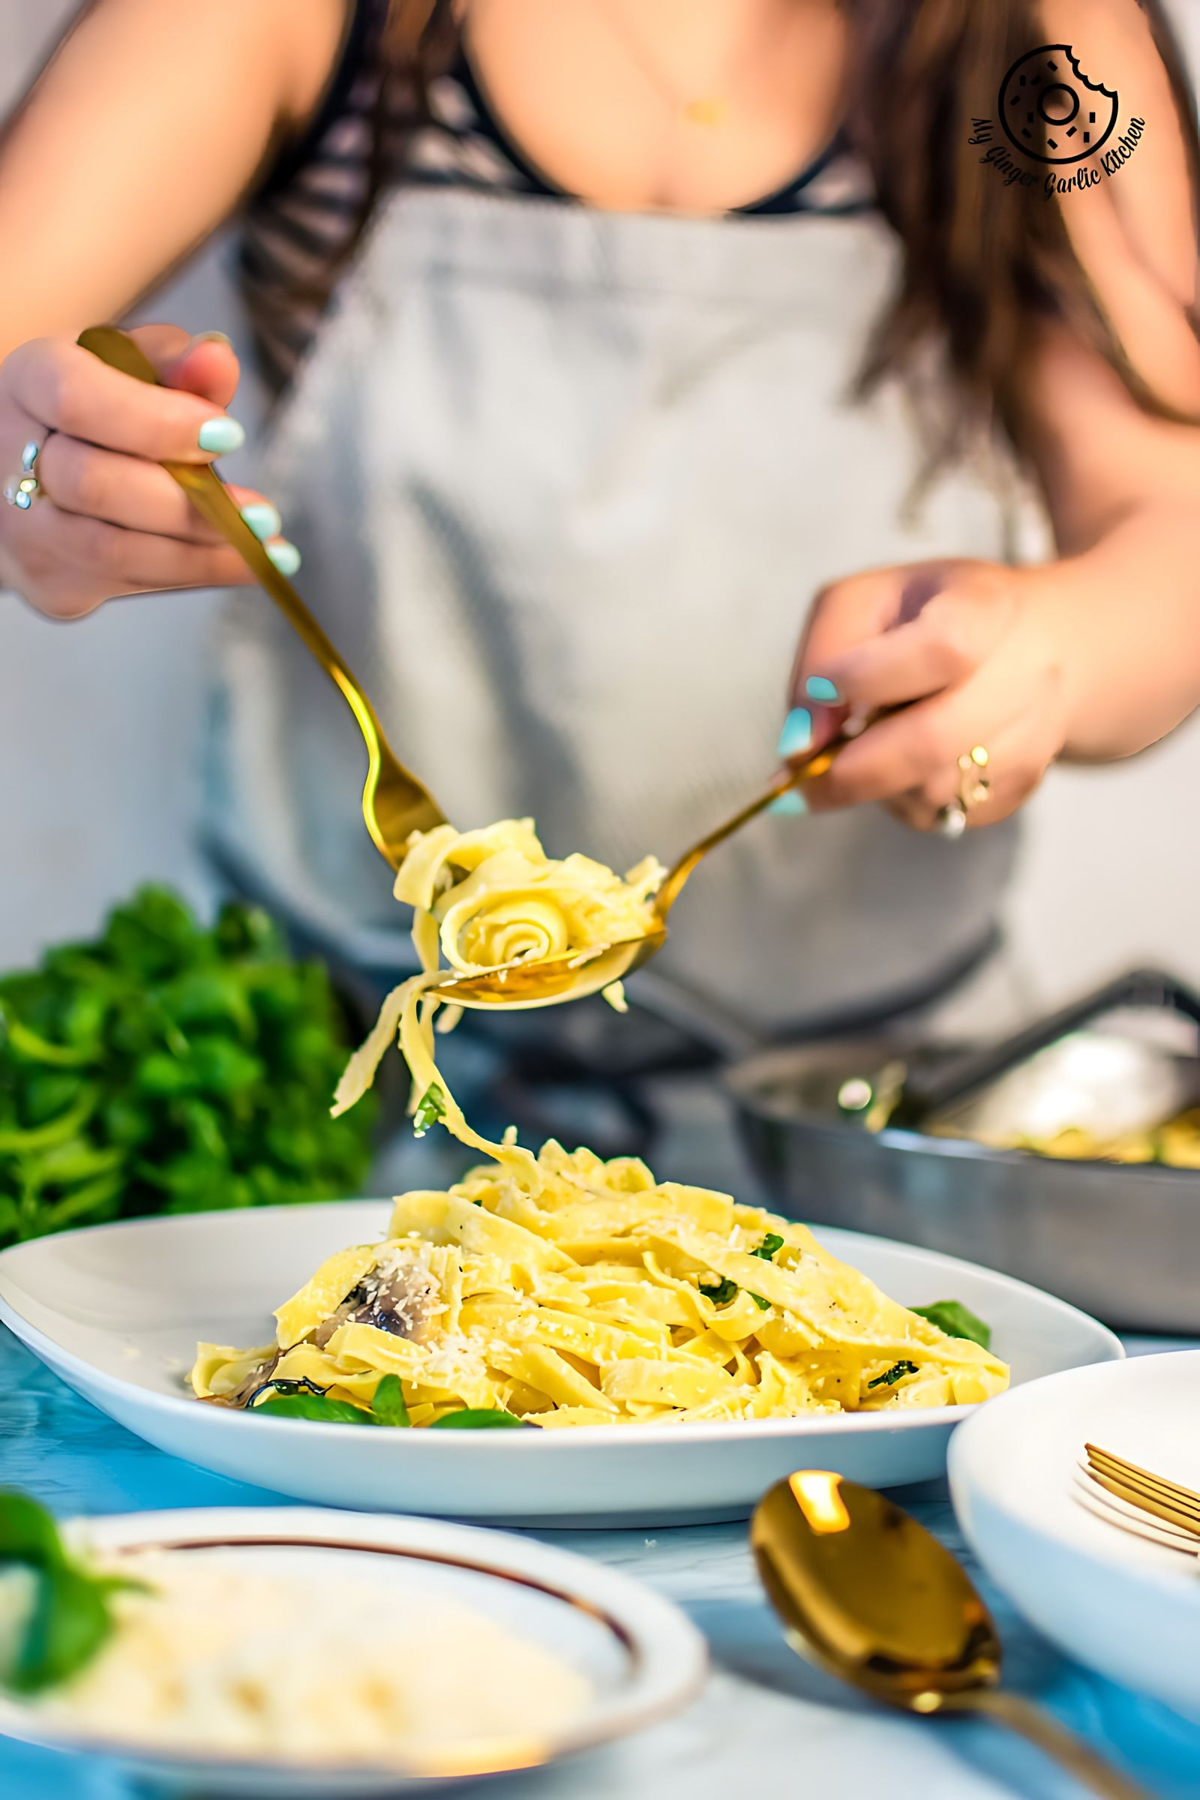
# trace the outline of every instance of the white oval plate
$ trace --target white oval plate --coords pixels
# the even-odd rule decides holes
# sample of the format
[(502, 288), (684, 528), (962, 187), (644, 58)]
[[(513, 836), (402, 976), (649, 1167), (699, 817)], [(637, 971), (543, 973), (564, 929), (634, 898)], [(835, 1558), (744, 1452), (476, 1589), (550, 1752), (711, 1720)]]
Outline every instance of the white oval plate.
[(1078, 1369), (1003, 1396), (962, 1427), (950, 1445), (949, 1468), (954, 1503), (963, 1532), (988, 1572), (1032, 1623), (1067, 1653), (1111, 1679), (1200, 1717), (1200, 1570), (1194, 1558), (1127, 1532), (1080, 1504), (1074, 1496), (1076, 1469), (1087, 1441), (1200, 1491), (1200, 1350), (1135, 1357), (1121, 1364)]
[[(586, 1427), (555, 1432), (465, 1433), (395, 1432), (254, 1417), (184, 1397), (197, 1340), (248, 1346), (273, 1339), (273, 1311), (335, 1250), (382, 1236), (391, 1210), (387, 1203), (362, 1201), (133, 1221), (48, 1237), (0, 1252), (0, 1317), (33, 1352), (94, 1404), (152, 1444), (215, 1472), (323, 1504), (559, 1526), (649, 1525), (745, 1518), (770, 1484), (800, 1466), (820, 1466), (876, 1488), (940, 1476), (950, 1431), (972, 1408), (676, 1426)], [(936, 1253), (849, 1231), (822, 1229), (820, 1239), (834, 1254), (864, 1271), (891, 1297), (911, 1305), (958, 1298), (993, 1326), (995, 1351), (1012, 1365), (1015, 1383), (1123, 1355), (1111, 1332), (1068, 1305), (1018, 1281)]]
[[(385, 1604), (446, 1596), (568, 1662), (587, 1682), (592, 1694), (582, 1712), (538, 1747), (537, 1766), (627, 1735), (682, 1708), (702, 1686), (707, 1659), (703, 1637), (677, 1607), (624, 1574), (565, 1551), (503, 1534), (435, 1521), (291, 1508), (196, 1509), (79, 1520), (67, 1529), (74, 1545), (102, 1550), (179, 1548), (259, 1572), (286, 1573), (312, 1583), (314, 1599), (343, 1574), (376, 1584)], [(488, 1749), (453, 1745), (458, 1768), (433, 1776), (390, 1769), (234, 1761), (139, 1747), (134, 1738), (85, 1738), (48, 1722), (29, 1706), (0, 1698), (0, 1733), (38, 1746), (108, 1757), (130, 1772), (174, 1790), (210, 1793), (332, 1800), (429, 1790), (501, 1767), (535, 1766), (522, 1756), (497, 1765)]]

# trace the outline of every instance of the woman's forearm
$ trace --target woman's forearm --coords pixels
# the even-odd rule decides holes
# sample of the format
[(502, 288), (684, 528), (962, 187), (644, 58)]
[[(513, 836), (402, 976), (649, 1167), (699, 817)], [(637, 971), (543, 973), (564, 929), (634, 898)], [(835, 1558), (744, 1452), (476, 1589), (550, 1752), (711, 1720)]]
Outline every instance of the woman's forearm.
[(1066, 761), (1107, 761), (1137, 753), (1166, 735), (1200, 705), (1200, 494), (1194, 500), (1177, 497), (1135, 504), (1090, 548), (1033, 574), (1036, 607), (1045, 617), (1064, 682), (1067, 716)]
[(58, 51), (0, 141), (0, 359), (27, 338), (75, 332), (85, 323), (121, 315), (228, 215), (277, 140), (312, 111), (336, 53), (347, 0), (202, 0), (95, 0)]

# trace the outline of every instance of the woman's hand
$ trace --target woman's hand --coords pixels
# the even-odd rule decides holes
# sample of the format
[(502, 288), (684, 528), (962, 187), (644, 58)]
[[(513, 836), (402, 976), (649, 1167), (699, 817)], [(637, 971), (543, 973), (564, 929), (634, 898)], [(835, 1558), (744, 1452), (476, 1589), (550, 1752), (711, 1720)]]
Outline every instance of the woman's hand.
[(956, 798), (964, 778), (958, 759), (981, 745), (987, 752), (988, 797), (967, 810), (972, 828), (1005, 819), (1027, 800), (1064, 746), (1068, 724), (1062, 659), (1050, 625), (1055, 610), (1043, 604), (1054, 566), (1024, 570), (965, 559), (872, 571), (834, 583), (819, 595), (793, 669), (789, 715), (780, 752), (792, 758), (827, 741), (846, 723), (883, 707), (905, 709), (870, 726), (838, 754), (828, 772), (796, 790), (813, 812), (881, 800), (897, 816), (917, 829), (932, 830), (940, 811)]
[[(12, 587), (45, 615), (61, 619), (81, 617), (115, 596), (167, 589), (235, 585), (250, 579), (243, 561), (194, 510), (183, 491), (159, 464), (163, 459), (202, 464), (239, 447), (245, 434), (225, 410), (238, 386), (238, 361), (227, 341), (218, 335), (196, 339), (174, 327), (146, 327), (132, 333), (167, 385), (158, 389), (111, 369), (71, 341), (52, 337), (22, 344), (0, 364), (0, 475), (19, 473), (23, 446), (30, 441), (42, 445), (34, 468), (40, 490), (28, 511), (0, 503), (0, 585)], [(248, 522), (286, 574), (300, 562), (294, 547), (278, 536), (281, 520), (273, 505), (249, 489), (231, 489)]]

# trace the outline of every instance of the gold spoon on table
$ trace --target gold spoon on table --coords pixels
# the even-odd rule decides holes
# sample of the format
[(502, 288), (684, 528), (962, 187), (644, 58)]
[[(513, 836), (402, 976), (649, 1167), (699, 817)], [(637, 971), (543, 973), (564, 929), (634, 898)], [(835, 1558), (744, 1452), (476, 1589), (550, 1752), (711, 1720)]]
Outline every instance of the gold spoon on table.
[[(185, 491), (197, 509), (237, 551), (345, 698), (363, 735), (369, 756), (361, 807), (367, 829), (383, 857), (395, 870), (403, 859), (410, 833), (427, 831), (447, 821), (427, 788), (402, 764), (389, 747), (375, 711), (360, 684), (290, 582), (277, 569), (245, 520), (213, 467), (166, 461), (163, 466)], [(437, 991), (456, 1005), (481, 1009), (500, 1007), (527, 1009), (583, 998), (626, 976), (654, 955), (666, 940), (666, 916), (701, 859), (798, 783), (823, 774), (849, 738), (843, 733), (775, 779), (765, 792), (686, 851), (670, 869), (654, 901), (655, 922), (646, 934), (589, 952), (570, 952), (541, 960), (514, 964), (483, 975), (448, 977)], [(113, 368), (151, 385), (162, 385), (152, 363), (128, 335), (114, 327), (86, 328), (77, 342)]]
[(1038, 1747), (1102, 1800), (1152, 1800), (1146, 1791), (1115, 1770), (1082, 1741), (1025, 1698), (999, 1688), (1002, 1652), (995, 1624), (963, 1567), (922, 1525), (882, 1495), (825, 1471), (799, 1471), (767, 1492), (752, 1516), (751, 1542), (764, 1585), (792, 1648), (805, 1658), (883, 1702), (920, 1715), (975, 1713), (1007, 1726)]

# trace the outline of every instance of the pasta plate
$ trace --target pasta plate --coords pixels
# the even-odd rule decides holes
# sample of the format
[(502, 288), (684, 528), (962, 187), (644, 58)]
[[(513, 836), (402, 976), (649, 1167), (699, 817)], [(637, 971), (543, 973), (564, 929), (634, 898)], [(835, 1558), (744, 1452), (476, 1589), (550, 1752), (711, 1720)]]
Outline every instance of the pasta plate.
[[(799, 1466), (821, 1466), (867, 1485), (886, 1488), (942, 1474), (949, 1435), (971, 1406), (706, 1423), (587, 1426), (553, 1432), (464, 1432), (384, 1431), (248, 1414), (199, 1404), (185, 1387), (197, 1340), (263, 1344), (273, 1329), (272, 1309), (336, 1250), (382, 1237), (392, 1209), (387, 1201), (350, 1202), (131, 1221), (44, 1238), (0, 1252), (0, 1321), (73, 1388), (146, 1441), (212, 1471), (319, 1504), (553, 1526), (654, 1525), (745, 1518), (768, 1485)], [(956, 1298), (992, 1325), (995, 1352), (1011, 1366), (1014, 1387), (1073, 1367), (1120, 1359), (1118, 1339), (1089, 1316), (1021, 1282), (958, 1260), (855, 1232), (821, 1229), (820, 1243), (906, 1305)]]

